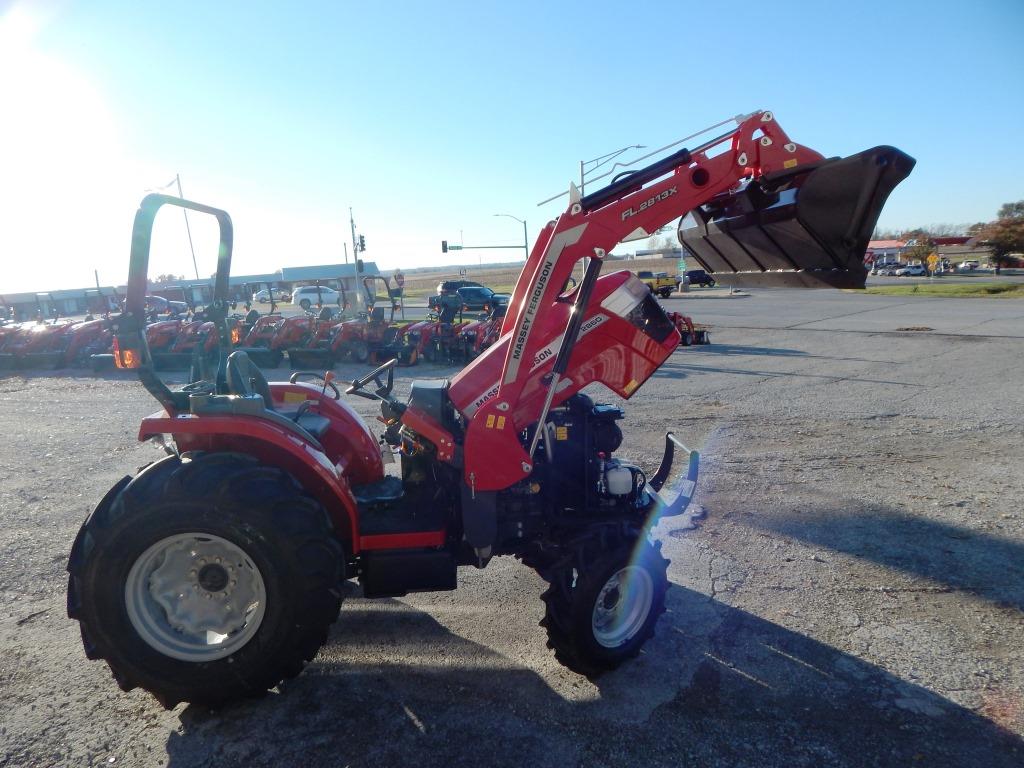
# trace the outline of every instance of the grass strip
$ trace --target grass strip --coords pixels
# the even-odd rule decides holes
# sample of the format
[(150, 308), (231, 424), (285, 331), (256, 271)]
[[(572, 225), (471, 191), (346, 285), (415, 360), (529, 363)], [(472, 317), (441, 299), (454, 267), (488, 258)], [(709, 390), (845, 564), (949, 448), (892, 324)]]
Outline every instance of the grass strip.
[(929, 283), (900, 286), (874, 286), (863, 289), (863, 293), (874, 295), (939, 297), (968, 298), (1024, 298), (1024, 283), (977, 283), (968, 285), (940, 284)]

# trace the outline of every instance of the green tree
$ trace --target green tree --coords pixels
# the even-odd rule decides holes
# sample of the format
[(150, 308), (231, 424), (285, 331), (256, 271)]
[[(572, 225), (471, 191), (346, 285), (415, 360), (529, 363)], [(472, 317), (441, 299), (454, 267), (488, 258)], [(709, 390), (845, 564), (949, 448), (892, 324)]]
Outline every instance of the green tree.
[(674, 236), (664, 236), (660, 237), (656, 234), (649, 238), (647, 245), (649, 250), (658, 251), (664, 253), (671, 253), (674, 249), (678, 247), (678, 242)]
[(914, 245), (909, 248), (906, 253), (906, 259), (910, 262), (918, 262), (928, 268), (928, 257), (934, 250), (934, 246), (932, 241), (928, 234), (923, 232), (918, 232), (913, 235)]
[(1024, 253), (1024, 200), (1015, 202), (1004, 204), (999, 211), (998, 218), (987, 226), (984, 236), (993, 251), (992, 259), (998, 269), (1011, 263), (1010, 254), (1017, 253)]

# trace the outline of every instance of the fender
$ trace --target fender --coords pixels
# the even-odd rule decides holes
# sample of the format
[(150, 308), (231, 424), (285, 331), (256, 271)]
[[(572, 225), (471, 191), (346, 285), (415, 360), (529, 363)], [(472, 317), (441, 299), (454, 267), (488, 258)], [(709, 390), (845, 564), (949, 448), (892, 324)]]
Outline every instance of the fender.
[(272, 382), (269, 386), (277, 409), (283, 411), (289, 407), (294, 408), (304, 401), (313, 401), (317, 403), (311, 410), (329, 418), (333, 425), (321, 440), (328, 457), (341, 474), (345, 476), (351, 485), (365, 485), (379, 480), (385, 475), (380, 445), (366, 424), (348, 403), (324, 394), (320, 387), (302, 382), (290, 383)]
[(144, 418), (140, 426), (139, 440), (143, 441), (165, 434), (172, 434), (179, 451), (228, 451), (248, 454), (271, 466), (279, 466), (293, 475), (303, 488), (325, 507), (342, 539), (347, 539), (350, 554), (357, 554), (360, 548), (357, 506), (346, 479), (339, 473), (326, 454), (298, 436), (271, 422), (256, 417), (230, 416), (201, 416), (183, 415), (171, 418), (164, 411)]

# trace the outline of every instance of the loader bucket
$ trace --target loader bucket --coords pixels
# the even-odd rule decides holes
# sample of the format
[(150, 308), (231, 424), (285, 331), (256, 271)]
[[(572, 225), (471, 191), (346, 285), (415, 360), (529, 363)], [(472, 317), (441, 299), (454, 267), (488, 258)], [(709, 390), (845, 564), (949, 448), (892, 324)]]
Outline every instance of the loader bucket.
[(320, 370), (326, 368), (333, 368), (335, 360), (335, 355), (330, 349), (320, 348), (293, 348), (287, 350), (290, 367), (294, 370)]
[(916, 161), (894, 147), (881, 146), (842, 159), (836, 158), (766, 176), (750, 183), (738, 191), (721, 194), (681, 219), (678, 231), (680, 243), (720, 284), (733, 285), (863, 288), (867, 274), (863, 260), (870, 237), (889, 193), (910, 173)]
[(54, 370), (63, 367), (64, 352), (60, 351), (48, 352), (26, 353), (23, 357), (19, 367), (29, 369)]
[(94, 354), (89, 357), (90, 363), (90, 367), (93, 372), (101, 372), (115, 369), (114, 358), (112, 354)]

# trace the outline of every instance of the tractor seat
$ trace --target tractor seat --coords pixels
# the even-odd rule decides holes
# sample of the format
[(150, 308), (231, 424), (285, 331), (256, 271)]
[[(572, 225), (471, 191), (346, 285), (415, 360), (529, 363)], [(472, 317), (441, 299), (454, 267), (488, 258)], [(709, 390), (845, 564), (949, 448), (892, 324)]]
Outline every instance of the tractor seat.
[(385, 319), (384, 307), (374, 306), (370, 312), (369, 321), (375, 323), (383, 323)]
[(296, 425), (318, 441), (326, 434), (331, 425), (330, 419), (322, 415), (305, 411), (300, 408), (293, 416), (276, 412), (269, 385), (261, 370), (249, 358), (244, 350), (237, 350), (228, 356), (226, 371), (227, 380), (230, 391), (236, 395), (247, 396), (258, 395), (262, 397), (266, 418), (279, 422), (285, 421)]
[(331, 422), (327, 417), (317, 414), (305, 412), (297, 415), (293, 420), (297, 424), (312, 435), (319, 440), (325, 435), (331, 426)]

